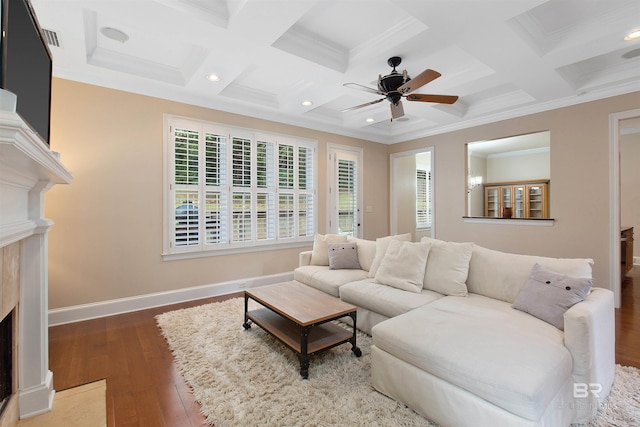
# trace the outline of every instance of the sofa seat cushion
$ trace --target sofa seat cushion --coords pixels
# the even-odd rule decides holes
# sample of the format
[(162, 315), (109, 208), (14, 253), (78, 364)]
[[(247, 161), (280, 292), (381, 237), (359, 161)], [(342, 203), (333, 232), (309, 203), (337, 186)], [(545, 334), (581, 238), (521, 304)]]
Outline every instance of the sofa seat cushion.
[(527, 314), (511, 308), (508, 303), (473, 294), (463, 298), (448, 296), (376, 325), (372, 330), (374, 345), (396, 357), (521, 417), (531, 420), (538, 420), (543, 414), (548, 405), (571, 375), (572, 367), (572, 356), (563, 344), (563, 333), (551, 325)]
[(315, 288), (333, 296), (339, 297), (339, 287), (347, 283), (364, 279), (367, 277), (368, 272), (363, 270), (353, 269), (330, 270), (329, 266), (303, 266), (299, 267), (294, 270), (294, 280)]
[(344, 301), (370, 311), (381, 314), (387, 317), (394, 317), (443, 297), (443, 295), (427, 290), (423, 290), (419, 293), (410, 292), (375, 282), (373, 278), (345, 284), (339, 288), (340, 298)]

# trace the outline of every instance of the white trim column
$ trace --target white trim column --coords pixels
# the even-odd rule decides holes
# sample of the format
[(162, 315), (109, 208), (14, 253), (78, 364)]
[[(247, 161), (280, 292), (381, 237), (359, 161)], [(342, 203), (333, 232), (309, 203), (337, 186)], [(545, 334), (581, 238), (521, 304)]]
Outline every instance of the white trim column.
[(29, 192), (29, 217), (36, 225), (33, 235), (21, 241), (19, 328), (19, 341), (20, 351), (18, 355), (20, 418), (31, 417), (51, 410), (55, 391), (53, 387), (53, 375), (49, 369), (48, 326), (48, 238), (47, 234), (53, 222), (44, 218), (44, 195), (54, 184), (49, 181), (39, 181)]

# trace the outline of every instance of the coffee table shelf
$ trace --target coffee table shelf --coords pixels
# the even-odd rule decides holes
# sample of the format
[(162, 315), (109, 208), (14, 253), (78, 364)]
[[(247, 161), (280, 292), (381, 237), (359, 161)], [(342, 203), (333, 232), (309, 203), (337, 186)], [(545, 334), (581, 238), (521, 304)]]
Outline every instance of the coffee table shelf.
[[(302, 353), (300, 330), (299, 326), (293, 322), (277, 314), (266, 308), (248, 311), (247, 317), (265, 330), (273, 335), (284, 344), (297, 353)], [(352, 332), (333, 323), (325, 323), (312, 328), (309, 332), (307, 347), (307, 354), (311, 355), (316, 352), (330, 348), (352, 340)]]

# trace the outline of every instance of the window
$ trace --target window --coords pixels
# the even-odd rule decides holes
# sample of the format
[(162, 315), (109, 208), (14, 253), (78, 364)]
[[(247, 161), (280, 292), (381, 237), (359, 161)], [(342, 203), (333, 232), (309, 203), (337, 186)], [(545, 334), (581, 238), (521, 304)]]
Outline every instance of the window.
[(206, 253), (218, 250), (233, 250), (305, 242), (312, 240), (316, 229), (315, 148), (317, 142), (278, 135), (262, 135), (250, 130), (170, 116), (166, 116), (167, 147), (166, 176), (168, 199), (165, 217), (165, 254)]
[(417, 169), (416, 172), (416, 228), (427, 228), (431, 227), (431, 212), (430, 208), (431, 192), (431, 172), (429, 171)]

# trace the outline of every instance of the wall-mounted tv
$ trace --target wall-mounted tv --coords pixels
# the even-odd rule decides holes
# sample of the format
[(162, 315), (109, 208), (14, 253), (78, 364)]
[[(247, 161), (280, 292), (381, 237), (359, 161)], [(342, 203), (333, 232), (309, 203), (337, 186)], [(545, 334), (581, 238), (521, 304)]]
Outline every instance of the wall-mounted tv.
[(0, 45), (0, 86), (13, 93), (17, 96), (17, 112), (43, 140), (48, 146), (50, 139), (50, 120), (52, 57), (36, 16), (29, 0), (0, 0), (2, 31), (2, 39)]

